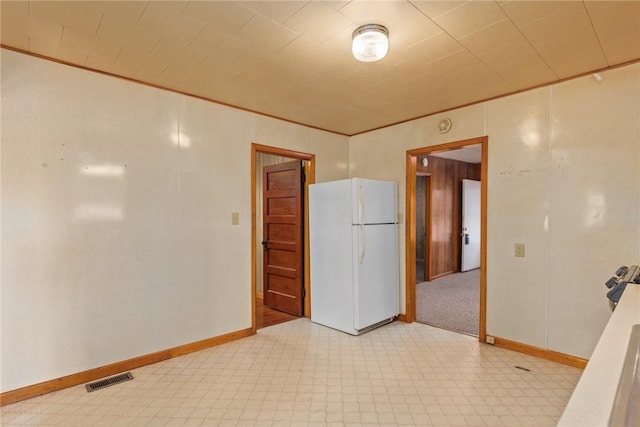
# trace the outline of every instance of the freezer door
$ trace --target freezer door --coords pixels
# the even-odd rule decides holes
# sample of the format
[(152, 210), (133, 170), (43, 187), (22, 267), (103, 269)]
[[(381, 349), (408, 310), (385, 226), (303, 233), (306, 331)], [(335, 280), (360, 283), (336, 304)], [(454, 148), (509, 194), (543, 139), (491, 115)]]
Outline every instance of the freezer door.
[(397, 209), (397, 184), (394, 182), (373, 180), (358, 178), (351, 179), (352, 187), (352, 220), (353, 224), (373, 224), (396, 223), (398, 218)]
[(354, 267), (353, 271), (354, 279), (354, 329), (360, 330), (379, 322), (399, 314), (399, 291), (398, 228), (397, 224), (353, 226)]

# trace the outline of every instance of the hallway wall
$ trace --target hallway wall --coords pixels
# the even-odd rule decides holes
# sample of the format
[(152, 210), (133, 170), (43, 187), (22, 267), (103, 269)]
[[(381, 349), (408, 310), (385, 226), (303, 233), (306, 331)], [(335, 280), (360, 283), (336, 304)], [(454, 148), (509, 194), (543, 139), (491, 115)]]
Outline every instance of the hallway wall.
[(431, 227), (431, 253), (429, 271), (431, 277), (424, 280), (432, 280), (438, 277), (461, 271), (461, 238), (460, 234), (462, 229), (462, 179), (480, 180), (480, 164), (475, 164), (449, 159), (432, 156), (427, 156), (429, 161), (427, 168), (417, 164), (417, 172), (425, 172), (430, 174), (431, 188), (431, 198), (429, 207)]

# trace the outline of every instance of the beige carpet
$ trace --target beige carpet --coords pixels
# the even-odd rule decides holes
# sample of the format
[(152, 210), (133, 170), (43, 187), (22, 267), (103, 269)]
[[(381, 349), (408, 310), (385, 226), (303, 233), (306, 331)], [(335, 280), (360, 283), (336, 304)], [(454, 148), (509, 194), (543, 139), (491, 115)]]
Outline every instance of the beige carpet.
[(479, 335), (479, 304), (480, 270), (476, 269), (469, 272), (452, 274), (435, 280), (431, 282), (421, 282), (416, 285), (416, 321), (449, 330), (475, 336)]

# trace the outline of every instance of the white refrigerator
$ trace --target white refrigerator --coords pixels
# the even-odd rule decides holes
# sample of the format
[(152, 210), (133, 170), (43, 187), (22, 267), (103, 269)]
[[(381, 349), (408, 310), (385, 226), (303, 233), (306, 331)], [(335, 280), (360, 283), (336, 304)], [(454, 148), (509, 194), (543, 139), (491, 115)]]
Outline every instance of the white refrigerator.
[(381, 181), (357, 178), (309, 185), (309, 212), (311, 321), (354, 335), (360, 334), (381, 325), (392, 321), (399, 313), (399, 276), (397, 186), (395, 182)]

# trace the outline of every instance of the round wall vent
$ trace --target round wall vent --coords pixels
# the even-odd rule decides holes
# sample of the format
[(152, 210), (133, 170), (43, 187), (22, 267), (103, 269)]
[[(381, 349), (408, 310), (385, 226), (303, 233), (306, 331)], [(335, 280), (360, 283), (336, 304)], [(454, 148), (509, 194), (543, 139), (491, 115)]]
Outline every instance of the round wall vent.
[(449, 118), (445, 118), (438, 123), (438, 131), (442, 134), (449, 132), (452, 126), (452, 122)]

